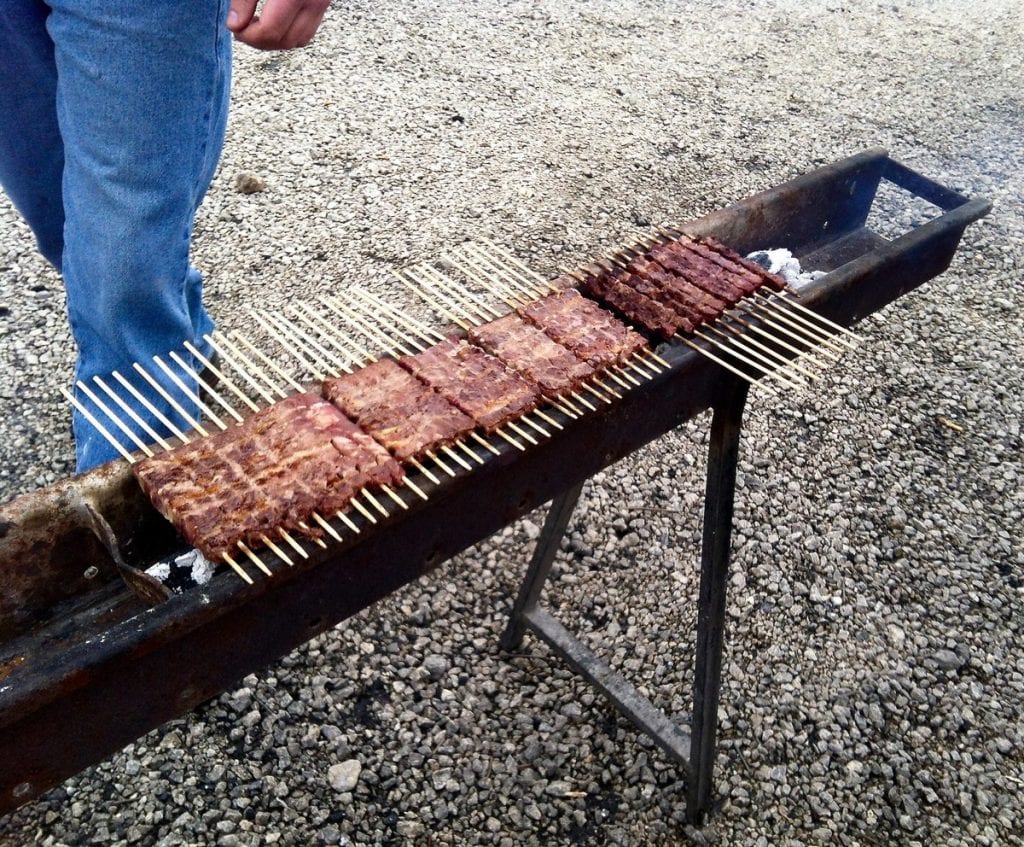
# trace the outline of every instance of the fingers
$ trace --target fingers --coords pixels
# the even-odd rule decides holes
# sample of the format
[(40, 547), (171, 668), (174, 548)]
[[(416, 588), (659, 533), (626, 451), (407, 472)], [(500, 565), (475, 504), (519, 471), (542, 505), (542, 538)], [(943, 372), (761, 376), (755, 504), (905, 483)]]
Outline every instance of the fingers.
[[(240, 28), (229, 27), (235, 32), (236, 39), (255, 48), (268, 50), (287, 49), (304, 46), (310, 42), (318, 29), (329, 5), (329, 0), (265, 0), (259, 15), (250, 15), (250, 20)], [(231, 0), (232, 8), (237, 4), (255, 6), (256, 0)]]
[(257, 0), (230, 0), (227, 22), (228, 29), (236, 33), (249, 25), (253, 18), (257, 4)]

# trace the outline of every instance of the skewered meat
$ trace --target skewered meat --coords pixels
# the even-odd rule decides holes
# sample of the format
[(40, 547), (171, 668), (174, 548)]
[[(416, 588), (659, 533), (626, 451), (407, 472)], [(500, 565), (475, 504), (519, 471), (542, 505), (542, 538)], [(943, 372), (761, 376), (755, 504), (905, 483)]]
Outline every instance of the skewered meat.
[(639, 274), (620, 268), (612, 268), (608, 272), (611, 278), (657, 302), (682, 319), (684, 323), (697, 327), (705, 321), (704, 316), (690, 305), (689, 301), (664, 281), (668, 274), (661, 274), (662, 281), (655, 281), (645, 274)]
[(540, 400), (539, 391), (516, 372), (508, 368), (499, 360), (467, 342), (454, 338), (439, 343), (418, 354), (400, 357), (399, 363), (411, 373), (438, 392), (486, 431), (492, 432), (506, 422), (523, 415), (535, 408)]
[(495, 320), (469, 329), (469, 339), (538, 386), (546, 396), (553, 398), (574, 390), (586, 379), (594, 374), (594, 368), (580, 359), (568, 349), (552, 340), (540, 329), (528, 323), (513, 312)]
[(702, 243), (721, 257), (745, 269), (758, 276), (775, 291), (783, 291), (786, 287), (786, 282), (781, 276), (771, 273), (757, 263), (750, 260), (732, 250), (713, 237), (706, 237)]
[(537, 300), (517, 309), (518, 313), (528, 321), (543, 330), (550, 338), (573, 351), (577, 356), (596, 368), (601, 368), (624, 363), (637, 351), (647, 345), (644, 339), (596, 303), (584, 297), (574, 289), (567, 290)]
[(696, 286), (683, 277), (673, 273), (658, 263), (643, 256), (638, 256), (631, 260), (627, 266), (628, 270), (658, 284), (707, 320), (717, 319), (728, 307), (727, 303)]
[(584, 289), (615, 308), (629, 319), (653, 332), (656, 332), (667, 339), (672, 338), (680, 328), (685, 332), (692, 332), (694, 327), (687, 319), (677, 315), (671, 310), (649, 297), (613, 278), (611, 274), (603, 274), (599, 276), (588, 275), (583, 282)]
[(749, 293), (746, 288), (714, 266), (708, 267), (711, 263), (692, 253), (676, 242), (656, 244), (649, 249), (648, 255), (670, 271), (681, 276), (689, 282), (732, 306)]
[(261, 411), (234, 427), (133, 464), (133, 472), (154, 505), (182, 534), (210, 560), (234, 549), (239, 540), (256, 547), (263, 544), (262, 537), (281, 528), (311, 534), (319, 533), (304, 525), (314, 512), (333, 513), (344, 507), (363, 487), (399, 483), (403, 477), (401, 468), (384, 450), (330, 404), (311, 394), (298, 394)]
[(322, 387), (323, 396), (356, 421), (363, 429), (391, 451), (400, 461), (417, 458), (430, 451), (450, 444), (475, 428), (474, 421), (439, 394), (390, 359), (382, 359), (347, 375), (325, 381)]

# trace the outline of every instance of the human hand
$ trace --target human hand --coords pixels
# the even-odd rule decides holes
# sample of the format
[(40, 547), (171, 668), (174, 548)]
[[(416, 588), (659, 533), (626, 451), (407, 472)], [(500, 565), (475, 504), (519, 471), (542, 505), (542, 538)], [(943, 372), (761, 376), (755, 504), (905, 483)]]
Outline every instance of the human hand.
[(231, 0), (226, 26), (234, 33), (236, 39), (257, 49), (270, 50), (288, 49), (306, 46), (312, 39), (320, 25), (329, 4), (329, 0), (264, 0), (260, 15), (255, 14), (259, 0)]

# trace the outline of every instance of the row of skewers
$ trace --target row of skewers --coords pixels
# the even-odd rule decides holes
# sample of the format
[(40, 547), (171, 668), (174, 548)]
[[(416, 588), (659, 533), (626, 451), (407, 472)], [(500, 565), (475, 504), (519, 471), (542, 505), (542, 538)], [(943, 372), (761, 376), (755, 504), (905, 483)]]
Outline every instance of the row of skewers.
[[(643, 329), (681, 341), (749, 379), (765, 374), (785, 385), (796, 384), (793, 373), (811, 373), (806, 363), (814, 347), (827, 344), (833, 353), (850, 340), (780, 297), (784, 286), (713, 247), (703, 246), (736, 266), (683, 271), (685, 262), (659, 246), (683, 241), (661, 233), (641, 250), (639, 241), (605, 261), (549, 282), (491, 243), (467, 243), (445, 255), (445, 264), (474, 283), (463, 282), (427, 263), (402, 270), (397, 277), (439, 313), (465, 330), (466, 338), (442, 332), (360, 288), (292, 307), (289, 315), (254, 312), (256, 322), (319, 387), (315, 392), (242, 333), (216, 334), (206, 339), (219, 362), (187, 343), (185, 351), (219, 381), (215, 386), (174, 351), (168, 357), (182, 375), (157, 356), (153, 363), (204, 415), (197, 421), (149, 371), (137, 364), (136, 372), (189, 422), (189, 432), (172, 424), (121, 374), (111, 375), (126, 395), (99, 378), (68, 397), (124, 455), (156, 507), (211, 561), (223, 561), (248, 583), (253, 580), (239, 560), (245, 558), (262, 573), (271, 574), (263, 547), (286, 565), (309, 555), (301, 539), (323, 546), (392, 514), (388, 505), (407, 510), (412, 497), (428, 499), (427, 489), (508, 449), (523, 450), (573, 418), (594, 410), (668, 367), (643, 336), (568, 284), (577, 283)], [(760, 360), (748, 357), (753, 327), (798, 356), (795, 363), (763, 341)], [(127, 396), (146, 406), (179, 442), (177, 447), (138, 416)], [(744, 280), (730, 289), (710, 277)], [(115, 438), (97, 412), (126, 438)]]

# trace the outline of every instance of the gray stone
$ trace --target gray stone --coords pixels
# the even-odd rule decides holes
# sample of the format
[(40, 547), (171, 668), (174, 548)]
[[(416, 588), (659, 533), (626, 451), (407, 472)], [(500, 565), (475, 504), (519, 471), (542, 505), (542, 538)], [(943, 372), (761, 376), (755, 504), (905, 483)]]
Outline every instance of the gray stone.
[(356, 758), (332, 765), (328, 771), (328, 781), (332, 789), (337, 792), (343, 793), (352, 791), (358, 782), (362, 768), (361, 763)]

